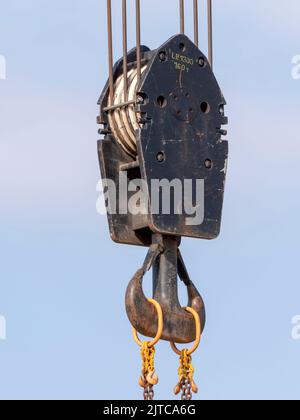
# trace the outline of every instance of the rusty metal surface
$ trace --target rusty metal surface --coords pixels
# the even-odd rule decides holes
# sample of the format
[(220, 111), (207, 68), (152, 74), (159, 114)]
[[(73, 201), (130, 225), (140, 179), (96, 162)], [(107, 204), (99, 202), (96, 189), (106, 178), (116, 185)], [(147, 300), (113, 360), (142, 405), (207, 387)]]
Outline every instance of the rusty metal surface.
[[(162, 339), (168, 341), (173, 341), (179, 343), (189, 343), (195, 340), (195, 325), (193, 317), (182, 308), (179, 302), (178, 295), (178, 260), (179, 256), (178, 251), (178, 238), (156, 235), (154, 240), (159, 247), (152, 246), (147, 256), (144, 266), (135, 275), (129, 284), (126, 293), (126, 309), (128, 317), (132, 325), (142, 334), (149, 337), (155, 337), (157, 325), (157, 315), (155, 309), (151, 303), (149, 303), (143, 291), (143, 277), (153, 263), (153, 296), (155, 300), (159, 302), (163, 310), (164, 316), (164, 327)], [(187, 306), (189, 306), (196, 310), (199, 314), (203, 332), (205, 325), (205, 306), (202, 297), (186, 273), (184, 275), (187, 288), (188, 302)]]

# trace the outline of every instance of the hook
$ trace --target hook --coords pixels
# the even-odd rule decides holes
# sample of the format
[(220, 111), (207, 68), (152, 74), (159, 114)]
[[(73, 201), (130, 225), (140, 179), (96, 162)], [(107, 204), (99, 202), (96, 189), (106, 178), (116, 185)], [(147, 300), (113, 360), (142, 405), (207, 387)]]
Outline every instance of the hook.
[(146, 377), (147, 382), (151, 385), (157, 385), (159, 380), (157, 374), (156, 376), (155, 371), (151, 371), (151, 373), (150, 371)]
[(147, 299), (143, 291), (143, 278), (146, 272), (153, 266), (153, 294), (154, 298), (162, 307), (164, 319), (164, 326), (161, 338), (166, 341), (184, 344), (194, 341), (196, 337), (196, 329), (193, 316), (180, 306), (178, 295), (178, 288), (177, 279), (178, 275), (185, 284), (187, 288), (188, 296), (188, 306), (195, 310), (199, 315), (203, 331), (205, 324), (205, 306), (202, 297), (189, 277), (181, 255), (178, 249), (180, 240), (176, 237), (157, 235), (153, 235), (153, 243), (148, 253), (143, 266), (135, 275), (129, 284), (126, 293), (126, 308), (129, 319), (134, 328), (140, 333), (149, 337), (155, 337), (158, 319), (156, 311), (152, 304)]

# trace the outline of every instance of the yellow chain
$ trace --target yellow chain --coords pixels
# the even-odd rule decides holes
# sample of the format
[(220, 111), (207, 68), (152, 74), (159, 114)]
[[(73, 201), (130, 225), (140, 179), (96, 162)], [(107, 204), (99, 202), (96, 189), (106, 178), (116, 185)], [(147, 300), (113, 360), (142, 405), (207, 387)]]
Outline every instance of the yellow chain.
[[(144, 390), (144, 400), (152, 400), (154, 396), (153, 388), (158, 382), (158, 377), (155, 372), (154, 362), (155, 350), (154, 346), (158, 342), (162, 335), (163, 329), (163, 314), (160, 305), (154, 299), (148, 299), (156, 308), (158, 315), (158, 331), (156, 337), (152, 342), (146, 341), (142, 342), (138, 337), (137, 331), (133, 327), (133, 335), (135, 340), (142, 350), (140, 350), (142, 361), (142, 374), (139, 379), (139, 384)], [(192, 400), (192, 393), (198, 393), (198, 388), (194, 380), (194, 369), (192, 363), (192, 359), (191, 355), (195, 352), (199, 345), (201, 338), (201, 326), (199, 314), (192, 308), (186, 308), (186, 310), (192, 314), (195, 320), (196, 326), (196, 339), (192, 348), (179, 351), (174, 343), (171, 343), (171, 346), (176, 353), (180, 356), (180, 362), (178, 372), (179, 380), (174, 390), (175, 396), (182, 392), (182, 400)]]
[(154, 363), (155, 349), (154, 347), (149, 347), (149, 342), (144, 342), (142, 345), (141, 349), (142, 365), (142, 375), (139, 380), (139, 384), (143, 389), (148, 384), (152, 386), (156, 385), (158, 382), (158, 377), (155, 373)]
[(192, 400), (192, 392), (196, 393), (198, 392), (198, 388), (194, 380), (194, 369), (192, 363), (192, 359), (191, 355), (196, 351), (200, 343), (201, 337), (201, 323), (199, 315), (193, 308), (188, 307), (185, 308), (188, 312), (192, 314), (195, 320), (196, 328), (196, 339), (191, 349), (185, 349), (181, 351), (176, 347), (175, 343), (171, 343), (171, 346), (175, 353), (177, 353), (180, 357), (180, 365), (178, 371), (179, 380), (174, 390), (175, 396), (182, 392), (182, 400)]
[(156, 309), (158, 317), (158, 328), (156, 336), (152, 342), (146, 341), (142, 342), (138, 337), (137, 329), (133, 328), (133, 335), (134, 339), (141, 349), (142, 365), (142, 374), (139, 379), (139, 384), (144, 390), (144, 400), (152, 400), (154, 397), (153, 386), (158, 383), (158, 377), (155, 373), (154, 363), (155, 349), (154, 347), (160, 339), (162, 335), (163, 331), (163, 314), (162, 309), (159, 303), (152, 299), (148, 299), (150, 303), (154, 305)]
[(188, 349), (183, 349), (180, 355), (180, 363), (178, 371), (179, 380), (174, 390), (175, 395), (178, 395), (182, 390), (183, 394), (183, 397), (191, 397), (189, 390), (189, 386), (193, 392), (196, 393), (198, 392), (198, 388), (194, 380), (194, 369), (192, 363), (192, 357), (188, 353)]

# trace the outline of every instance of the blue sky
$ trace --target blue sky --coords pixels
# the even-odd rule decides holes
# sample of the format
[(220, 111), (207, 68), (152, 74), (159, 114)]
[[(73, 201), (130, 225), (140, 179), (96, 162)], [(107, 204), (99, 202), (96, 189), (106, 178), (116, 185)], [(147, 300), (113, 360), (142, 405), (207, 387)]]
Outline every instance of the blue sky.
[[(0, 398), (42, 399), (138, 399), (141, 395), (137, 382), (140, 368), (139, 350), (133, 342), (124, 307), (124, 293), (129, 280), (144, 258), (145, 249), (115, 245), (110, 241), (106, 219), (96, 214), (96, 186), (99, 176), (96, 148), (97, 134), (97, 100), (107, 76), (104, 0), (27, 0), (12, 0), (1, 5), (0, 28), (0, 52), (7, 60), (7, 80), (0, 82), (0, 254), (0, 313), (7, 319), (7, 341), (0, 341)], [(300, 312), (299, 249), (299, 165), (300, 153), (298, 125), (300, 100), (300, 81), (291, 79), (292, 57), (300, 53), (299, 1), (291, 0), (285, 5), (279, 0), (243, 2), (235, 0), (215, 0), (215, 71), (228, 103), (230, 154), (222, 232), (218, 240), (210, 242), (185, 239), (181, 248), (192, 277), (206, 300), (208, 321), (201, 348), (194, 359), (200, 399), (300, 399), (300, 342), (291, 339), (291, 319)], [(143, 42), (154, 48), (178, 31), (177, 0), (143, 0)], [(160, 381), (156, 398), (170, 399), (177, 379), (177, 359), (165, 342), (157, 347), (156, 362)], [(120, 20), (118, 15), (115, 24), (115, 59), (121, 52)], [(206, 53), (205, 24), (201, 25), (201, 46)], [(133, 25), (128, 37), (131, 46), (134, 41)], [(189, 10), (186, 18), (193, 23)], [(200, 14), (204, 17), (205, 9), (201, 6)], [(150, 290), (150, 276), (145, 282)]]

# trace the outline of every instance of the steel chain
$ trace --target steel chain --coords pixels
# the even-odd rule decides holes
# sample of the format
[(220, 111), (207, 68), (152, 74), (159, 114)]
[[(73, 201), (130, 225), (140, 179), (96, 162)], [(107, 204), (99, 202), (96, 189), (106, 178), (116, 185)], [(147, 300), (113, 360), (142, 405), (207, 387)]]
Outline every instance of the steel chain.
[(193, 394), (198, 392), (198, 388), (194, 381), (194, 369), (192, 365), (192, 357), (188, 354), (188, 350), (186, 349), (181, 352), (180, 357), (180, 365), (178, 370), (179, 380), (174, 390), (175, 395), (178, 395), (181, 391), (181, 400), (192, 400)]

